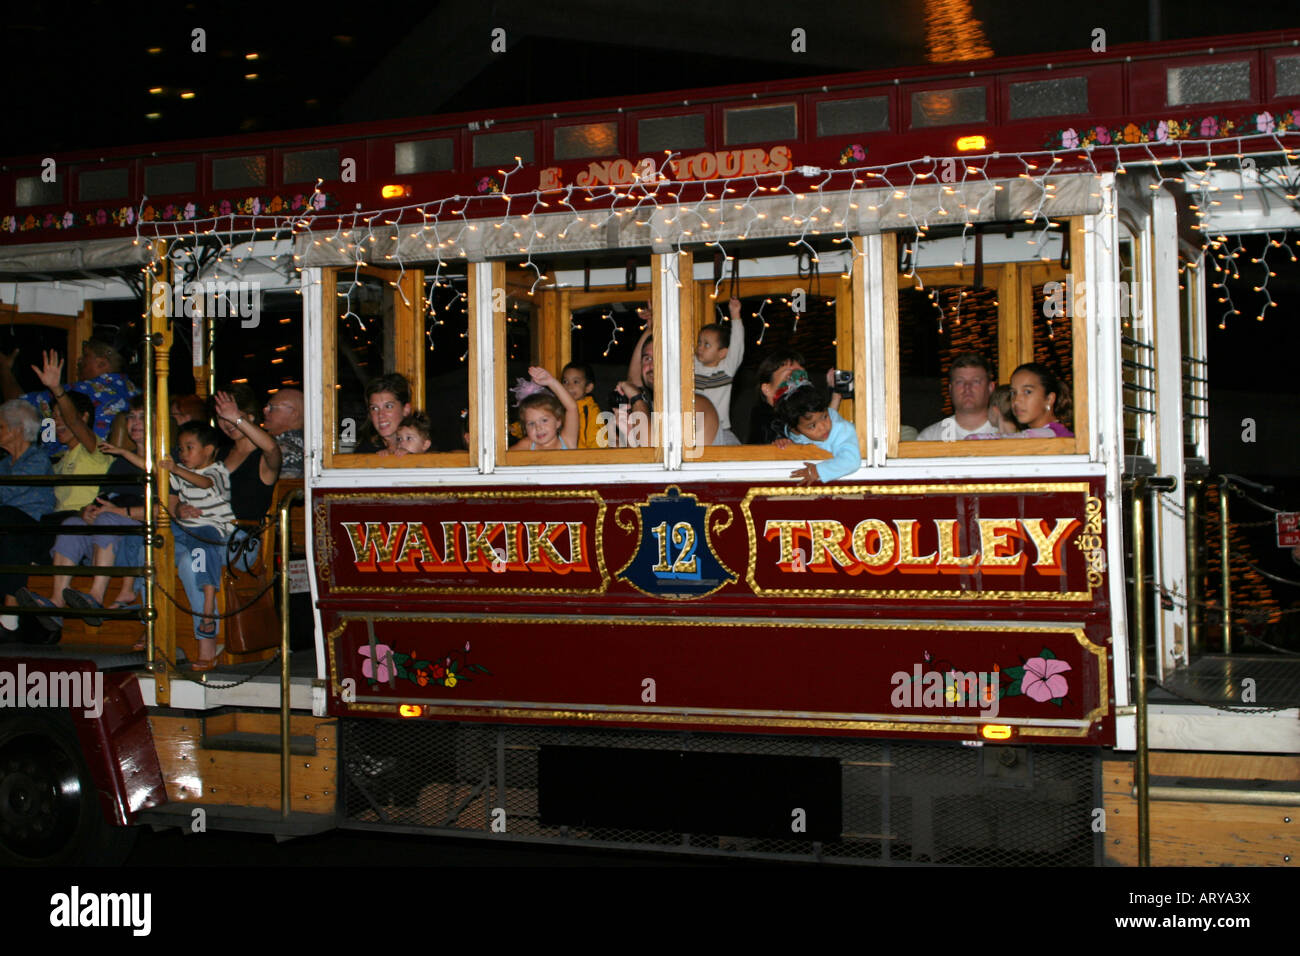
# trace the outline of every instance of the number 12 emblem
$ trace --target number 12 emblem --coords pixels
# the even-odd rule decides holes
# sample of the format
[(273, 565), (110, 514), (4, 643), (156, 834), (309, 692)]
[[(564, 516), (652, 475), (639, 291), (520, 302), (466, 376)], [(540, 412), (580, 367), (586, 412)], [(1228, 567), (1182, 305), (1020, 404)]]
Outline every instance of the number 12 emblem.
[[(669, 486), (663, 495), (652, 495), (642, 504), (620, 506), (615, 512), (615, 521), (621, 529), (637, 536), (637, 548), (632, 558), (615, 576), (641, 592), (665, 599), (688, 600), (706, 596), (737, 580), (737, 576), (725, 566), (713, 551), (709, 536), (709, 521), (714, 520), (713, 532), (721, 532), (732, 524), (731, 510), (726, 505), (702, 505), (694, 495), (682, 494), (677, 486)], [(635, 512), (636, 521), (631, 520), (626, 512)]]

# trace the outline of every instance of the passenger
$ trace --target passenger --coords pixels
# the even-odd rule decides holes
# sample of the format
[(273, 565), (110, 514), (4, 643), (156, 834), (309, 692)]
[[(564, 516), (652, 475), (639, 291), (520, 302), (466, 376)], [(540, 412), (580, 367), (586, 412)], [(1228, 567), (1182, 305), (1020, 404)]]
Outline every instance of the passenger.
[[(0, 353), (0, 392), (5, 400), (19, 398), (34, 406), (42, 418), (53, 417), (54, 392), (64, 390), (85, 395), (93, 404), (93, 429), (97, 438), (106, 437), (115, 415), (128, 410), (129, 398), (140, 391), (122, 372), (123, 358), (116, 348), (105, 339), (95, 337), (84, 343), (77, 369), (77, 380), (65, 387), (58, 383), (43, 390), (23, 394), (13, 372), (13, 366), (18, 354), (16, 349), (8, 354)], [(47, 443), (47, 452), (52, 454), (63, 449), (60, 443), (52, 447)]]
[[(790, 349), (777, 349), (767, 355), (759, 365), (757, 372), (761, 402), (756, 404), (751, 416), (749, 444), (767, 444), (786, 438), (785, 425), (774, 415), (774, 407), (791, 382), (810, 382), (801, 353)], [(827, 405), (830, 410), (837, 410), (843, 396), (833, 390)], [(830, 369), (827, 374), (827, 387), (833, 386), (836, 369)]]
[(579, 416), (577, 405), (565, 387), (546, 368), (530, 367), (529, 372), (532, 382), (526, 382), (521, 379), (513, 389), (521, 420), (526, 431), (526, 436), (513, 444), (510, 450), (569, 450), (577, 447)]
[(924, 428), (916, 439), (922, 441), (952, 441), (964, 439), (971, 435), (997, 435), (998, 431), (988, 418), (989, 401), (995, 386), (992, 369), (987, 359), (981, 353), (965, 352), (954, 356), (949, 369), (949, 390), (955, 414)]
[(1049, 432), (1051, 437), (1075, 437), (1069, 425), (1072, 410), (1069, 386), (1044, 365), (1037, 363), (1028, 363), (1018, 366), (1011, 378), (1012, 400), (1015, 417), (1024, 430), (1020, 434), (1024, 437), (1034, 437), (1027, 432), (1039, 430)]
[(600, 409), (592, 395), (595, 385), (595, 376), (592, 367), (587, 364), (571, 362), (562, 369), (561, 381), (565, 389), (576, 404), (579, 418), (578, 448), (593, 448), (602, 447), (598, 441), (601, 430)]
[(999, 385), (995, 389), (991, 398), (988, 413), (990, 423), (995, 427), (996, 431), (987, 433), (974, 433), (966, 436), (966, 440), (986, 439), (1055, 437), (1055, 433), (1046, 428), (1022, 429), (1015, 417), (1012, 408), (1012, 393), (1010, 385)]
[(393, 454), (396, 450), (396, 434), (401, 422), (412, 413), (410, 384), (401, 373), (388, 373), (370, 382), (366, 390), (368, 418), (362, 429), (355, 453)]
[[(52, 563), (58, 566), (75, 567), (86, 561), (95, 566), (140, 566), (143, 562), (143, 538), (135, 535), (100, 534), (96, 535), (59, 535), (51, 549)], [(82, 509), (80, 516), (64, 520), (64, 526), (94, 526), (98, 528), (141, 525), (144, 515), (144, 496), (139, 488), (126, 485), (102, 485), (95, 500)], [(53, 580), (53, 604), (89, 610), (103, 608), (110, 576), (96, 575), (87, 594), (71, 587), (71, 575), (59, 574)], [(144, 460), (132, 450), (104, 440), (97, 449), (102, 453), (115, 456), (107, 472), (108, 477), (141, 477), (144, 473)], [(142, 448), (144, 441), (143, 396), (132, 396), (131, 409), (125, 417), (132, 448)], [(112, 610), (136, 606), (135, 594), (140, 588), (140, 579), (125, 576), (111, 606)], [(100, 617), (83, 618), (88, 626), (97, 627), (104, 623)]]
[[(61, 387), (63, 361), (53, 350), (44, 353), (44, 366), (39, 369), (32, 366), (53, 397), (52, 414), (57, 446), (67, 448), (53, 465), (54, 473), (60, 475), (101, 475), (107, 472), (113, 460), (97, 450), (98, 440), (93, 430), (95, 404), (83, 393), (66, 390)], [(55, 510), (43, 519), (44, 523), (59, 523), (68, 518), (77, 516), (84, 507), (92, 503), (96, 496), (96, 487), (89, 485), (69, 485), (55, 487)]]
[(190, 421), (199, 421), (208, 419), (206, 402), (196, 394), (174, 396), (169, 400), (170, 411), (173, 422), (178, 427)]
[[(253, 391), (245, 384), (232, 385), (231, 392), (216, 392), (215, 405), (218, 427), (234, 445), (220, 458), (229, 475), (230, 507), (236, 520), (262, 526), (271, 508), (274, 488), (280, 474), (281, 459), (280, 446), (258, 423), (259, 416)], [(240, 555), (235, 565), (239, 570), (250, 571), (256, 562), (261, 538), (241, 528), (236, 528), (227, 546), (227, 555)]]
[[(40, 419), (35, 408), (24, 400), (9, 400), (0, 405), (0, 448), (8, 453), (0, 462), (0, 476), (48, 476), (53, 474), (49, 456), (37, 441), (40, 430)], [(50, 486), (0, 485), (0, 523), (36, 527), (54, 508), (54, 489)], [(37, 533), (6, 532), (0, 535), (0, 565), (20, 565), (39, 562), (49, 539)], [(0, 594), (6, 607), (19, 606), (18, 592), (25, 592), (26, 575), (0, 573)], [(0, 619), (0, 641), (14, 639), (19, 628), (19, 618), (13, 614), (1, 614)]]
[(996, 385), (991, 396), (987, 414), (989, 423), (993, 426), (997, 433), (996, 437), (1015, 436), (1021, 431), (1012, 410), (1012, 393), (1010, 385)]
[(826, 396), (812, 386), (805, 375), (802, 379), (792, 375), (779, 391), (774, 413), (786, 430), (787, 436), (775, 440), (776, 447), (786, 447), (793, 442), (799, 444), (811, 444), (831, 453), (833, 457), (828, 461), (810, 462), (790, 475), (801, 480), (802, 485), (833, 481), (855, 471), (861, 466), (861, 456), (856, 433), (851, 423), (841, 418)]
[[(636, 381), (626, 380), (618, 383), (614, 391), (628, 401), (615, 408), (615, 422), (623, 445), (627, 447), (645, 447), (652, 444), (651, 415), (653, 411), (654, 365), (653, 340), (648, 329), (640, 338), (629, 372), (635, 364), (637, 371)], [(714, 444), (718, 431), (718, 414), (710, 399), (699, 393), (695, 393), (696, 421), (686, 439), (692, 443), (689, 447), (700, 447)]]
[(695, 353), (694, 372), (697, 393), (706, 396), (715, 408), (719, 421), (717, 437), (713, 444), (722, 445), (740, 445), (731, 427), (730, 418), (731, 393), (734, 377), (743, 360), (745, 341), (745, 333), (740, 300), (733, 296), (729, 301), (729, 335), (726, 339), (721, 324), (713, 323), (704, 326), (699, 331)]
[(285, 388), (272, 393), (263, 409), (266, 431), (275, 439), (280, 448), (281, 456), (280, 478), (302, 478), (304, 474), (304, 402), (303, 393), (297, 389)]
[(396, 436), (398, 450), (394, 453), (398, 455), (419, 454), (428, 452), (432, 445), (432, 422), (424, 412), (415, 412), (405, 418), (399, 427)]
[(169, 458), (160, 460), (160, 467), (171, 472), (169, 506), (172, 515), (176, 566), (189, 600), (200, 658), (192, 663), (192, 670), (209, 671), (216, 663), (218, 626), (215, 614), (217, 592), (220, 586), (220, 571), (224, 564), (227, 542), (234, 528), (234, 514), (231, 507), (230, 476), (224, 464), (216, 460), (217, 431), (202, 422), (189, 422), (181, 427), (178, 442), (179, 465)]

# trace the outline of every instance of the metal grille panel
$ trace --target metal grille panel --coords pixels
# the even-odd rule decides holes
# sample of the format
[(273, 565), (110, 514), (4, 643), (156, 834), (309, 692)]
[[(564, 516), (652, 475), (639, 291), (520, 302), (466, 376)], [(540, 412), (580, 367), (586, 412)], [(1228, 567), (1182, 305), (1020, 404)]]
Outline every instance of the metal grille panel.
[(196, 164), (192, 162), (181, 162), (146, 166), (145, 171), (145, 191), (150, 196), (184, 194), (192, 192), (196, 189)]
[(1172, 106), (1196, 103), (1208, 103), (1251, 99), (1251, 73), (1249, 60), (1182, 67), (1172, 67), (1167, 70), (1167, 104)]
[[(877, 864), (894, 862), (975, 865), (1090, 865), (1100, 860), (1100, 845), (1090, 826), (1092, 808), (1100, 805), (1096, 755), (1086, 750), (915, 744), (890, 741), (463, 724), (380, 720), (344, 720), (343, 725), (343, 811), (347, 827), (473, 836), (541, 842), (792, 860)], [(716, 753), (835, 757), (841, 761), (841, 834), (836, 841), (758, 838), (746, 834), (661, 832), (613, 827), (542, 826), (538, 811), (538, 755), (543, 744)]]
[(1083, 114), (1088, 112), (1088, 94), (1087, 77), (1079, 76), (1013, 83), (1009, 84), (1009, 111), (1011, 120), (1017, 120), (1056, 115)]

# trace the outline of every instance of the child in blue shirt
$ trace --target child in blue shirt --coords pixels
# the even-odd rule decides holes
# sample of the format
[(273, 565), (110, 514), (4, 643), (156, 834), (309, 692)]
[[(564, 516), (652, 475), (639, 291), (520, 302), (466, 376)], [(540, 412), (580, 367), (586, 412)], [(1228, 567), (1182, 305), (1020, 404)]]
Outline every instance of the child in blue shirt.
[(828, 399), (812, 386), (805, 374), (800, 381), (792, 381), (774, 406), (774, 414), (785, 430), (787, 437), (773, 443), (778, 447), (786, 447), (792, 443), (813, 445), (833, 454), (830, 460), (807, 463), (805, 467), (792, 473), (791, 477), (800, 479), (803, 485), (833, 481), (857, 470), (861, 465), (861, 456), (856, 433), (851, 423), (846, 421), (831, 407)]

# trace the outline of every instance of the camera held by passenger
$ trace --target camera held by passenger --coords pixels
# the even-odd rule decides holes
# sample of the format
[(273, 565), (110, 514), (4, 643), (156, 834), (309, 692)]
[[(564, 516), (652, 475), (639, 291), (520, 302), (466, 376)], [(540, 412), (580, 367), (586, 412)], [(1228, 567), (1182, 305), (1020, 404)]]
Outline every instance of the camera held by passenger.
[(853, 389), (854, 375), (853, 371), (849, 370), (837, 370), (834, 371), (832, 391), (844, 398), (851, 398), (854, 393)]

